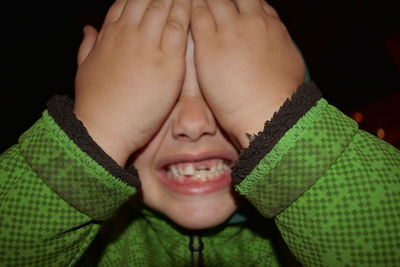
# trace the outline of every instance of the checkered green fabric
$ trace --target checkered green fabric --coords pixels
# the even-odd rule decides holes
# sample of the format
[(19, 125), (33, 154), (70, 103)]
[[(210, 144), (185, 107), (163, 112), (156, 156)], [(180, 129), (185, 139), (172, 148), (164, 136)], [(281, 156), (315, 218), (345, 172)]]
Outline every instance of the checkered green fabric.
[(135, 190), (124, 185), (110, 176), (95, 162), (81, 152), (67, 137), (55, 123), (46, 111), (42, 118), (20, 138), (19, 144), (12, 147), (0, 156), (0, 266), (69, 266), (78, 259), (94, 238), (100, 227), (96, 220), (102, 220), (112, 216), (116, 209), (132, 195)]
[(22, 155), (28, 164), (36, 174), (40, 177), (59, 195), (76, 208), (96, 220), (104, 220), (111, 217), (117, 208), (134, 194), (135, 188), (127, 186), (125, 183), (121, 182), (106, 172), (104, 168), (84, 153), (66, 136), (65, 132), (60, 129), (49, 114), (45, 112), (43, 118), (21, 137), (19, 141), (19, 147)]
[[(191, 252), (189, 248), (190, 239), (188, 233), (179, 228), (162, 215), (146, 208), (134, 209), (123, 207), (124, 216), (119, 215), (105, 226), (107, 236), (94, 241), (94, 249), (84, 256), (78, 266), (157, 266), (161, 267), (170, 266), (192, 266), (191, 259)], [(278, 258), (272, 240), (276, 240), (274, 229), (271, 224), (260, 217), (264, 222), (250, 220), (246, 223), (242, 223), (225, 226), (202, 233), (202, 241), (204, 245), (203, 255), (206, 266), (281, 266), (282, 262)], [(93, 262), (99, 251), (103, 251), (98, 260)], [(101, 250), (102, 242), (108, 244), (112, 242), (112, 245), (106, 245)], [(128, 224), (121, 225), (122, 221)]]
[[(325, 101), (321, 99), (278, 143), (265, 157), (253, 171), (237, 188), (265, 217), (273, 217), (277, 226), (290, 249), (300, 262), (307, 266), (400, 266), (400, 176), (400, 153), (395, 148), (368, 134), (358, 130), (355, 123)], [(89, 262), (98, 266), (191, 266), (188, 234), (169, 223), (167, 219), (150, 211), (142, 210), (128, 211), (127, 216), (120, 217), (121, 207), (136, 191), (113, 177), (101, 166), (80, 150), (45, 111), (40, 120), (20, 138), (20, 143), (0, 155), (0, 266), (73, 266), (80, 259), (79, 266), (90, 266)], [(203, 255), (206, 266), (281, 266), (285, 257), (276, 246), (275, 229), (267, 218), (233, 225), (225, 225), (205, 233), (202, 238), (204, 245)], [(92, 261), (93, 254), (98, 261)]]
[(392, 146), (369, 134), (357, 129), (356, 123), (322, 99), (315, 107), (311, 110), (290, 130), (242, 183), (236, 188), (266, 217), (276, 217), (276, 222), (283, 236), (293, 253), (304, 265), (315, 266), (400, 266), (400, 152)]

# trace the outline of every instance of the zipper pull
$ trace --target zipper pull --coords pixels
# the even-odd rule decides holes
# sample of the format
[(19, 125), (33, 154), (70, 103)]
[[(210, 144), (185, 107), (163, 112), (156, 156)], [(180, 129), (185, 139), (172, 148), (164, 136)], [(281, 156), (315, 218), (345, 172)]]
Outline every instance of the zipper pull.
[(190, 240), (189, 249), (191, 250), (192, 262), (192, 266), (195, 267), (204, 267), (204, 264), (202, 252), (203, 248), (203, 244), (199, 235), (192, 235), (191, 237), (190, 235)]

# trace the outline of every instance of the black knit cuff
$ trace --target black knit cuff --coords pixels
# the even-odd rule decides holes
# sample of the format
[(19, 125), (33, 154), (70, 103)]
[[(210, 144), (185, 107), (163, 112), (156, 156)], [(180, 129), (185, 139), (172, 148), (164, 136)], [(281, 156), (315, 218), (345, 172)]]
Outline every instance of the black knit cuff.
[(74, 103), (67, 95), (54, 95), (47, 103), (48, 111), (55, 121), (64, 131), (70, 139), (74, 141), (76, 145), (80, 147), (81, 150), (87, 154), (99, 164), (104, 167), (107, 171), (115, 177), (123, 181), (129, 185), (139, 189), (141, 185), (139, 178), (138, 171), (130, 163), (126, 169), (121, 168), (113, 159), (104, 152), (90, 136), (83, 124), (75, 115), (73, 112)]
[(278, 111), (273, 116), (271, 120), (266, 122), (263, 131), (254, 135), (254, 139), (250, 143), (249, 147), (243, 150), (239, 158), (236, 162), (232, 169), (232, 179), (234, 184), (238, 184), (247, 176), (272, 149), (288, 130), (292, 128), (303, 115), (313, 107), (322, 96), (320, 91), (314, 82), (310, 81), (301, 85), (293, 95), (291, 100), (287, 99)]

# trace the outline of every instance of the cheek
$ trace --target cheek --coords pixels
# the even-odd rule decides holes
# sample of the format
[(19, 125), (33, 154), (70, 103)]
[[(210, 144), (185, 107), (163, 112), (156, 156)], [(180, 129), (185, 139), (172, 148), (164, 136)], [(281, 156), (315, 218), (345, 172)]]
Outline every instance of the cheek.
[(141, 196), (144, 203), (151, 207), (157, 202), (160, 197), (160, 185), (159, 185), (154, 172), (155, 168), (154, 167), (156, 160), (158, 154), (166, 133), (166, 127), (163, 127), (159, 132), (148, 144), (148, 145), (136, 153), (132, 158), (132, 163), (139, 173), (139, 177), (142, 184), (140, 197)]
[(160, 202), (161, 193), (160, 190), (160, 185), (159, 185), (153, 170), (154, 163), (154, 159), (155, 155), (148, 147), (145, 151), (141, 152), (141, 154), (137, 156), (133, 164), (138, 171), (140, 180), (142, 185), (140, 191), (141, 192), (140, 196), (145, 204), (153, 208), (158, 205), (156, 203)]

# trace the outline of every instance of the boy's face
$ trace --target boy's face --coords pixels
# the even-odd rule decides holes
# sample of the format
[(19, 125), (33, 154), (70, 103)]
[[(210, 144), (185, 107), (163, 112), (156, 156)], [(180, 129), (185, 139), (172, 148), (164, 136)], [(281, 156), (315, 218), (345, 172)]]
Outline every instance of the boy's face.
[(238, 156), (238, 152), (220, 128), (202, 95), (196, 76), (194, 61), (194, 45), (191, 36), (189, 35), (186, 59), (186, 74), (179, 100), (159, 131), (146, 147), (135, 156), (133, 163), (138, 170), (142, 184), (143, 202), (148, 206), (164, 214), (176, 223), (188, 229), (202, 229), (212, 227), (221, 224), (233, 214), (237, 207), (237, 197), (231, 185), (230, 167)]

